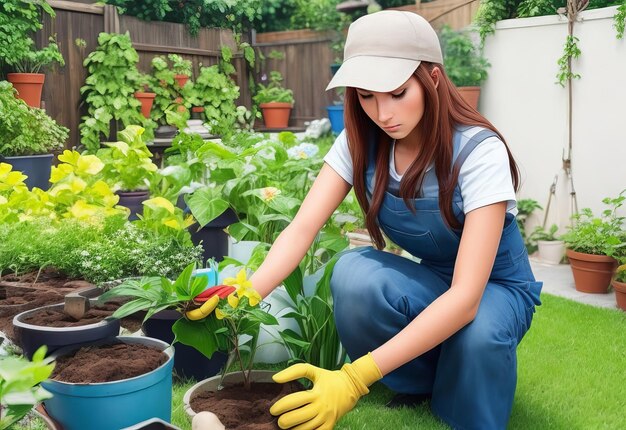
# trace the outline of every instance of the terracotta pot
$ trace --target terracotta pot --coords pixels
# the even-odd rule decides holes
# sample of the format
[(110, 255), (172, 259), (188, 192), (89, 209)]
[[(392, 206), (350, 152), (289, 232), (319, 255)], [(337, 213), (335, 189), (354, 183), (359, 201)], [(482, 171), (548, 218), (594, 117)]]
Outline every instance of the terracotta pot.
[(598, 294), (607, 293), (614, 271), (617, 266), (617, 261), (610, 257), (603, 255), (597, 255), (581, 253), (567, 249), (566, 254), (570, 262), (574, 277), (576, 290), (581, 292)]
[(612, 280), (611, 284), (615, 292), (617, 307), (625, 311), (626, 311), (626, 282), (619, 282), (615, 280)]
[(39, 108), (41, 104), (41, 98), (42, 90), (45, 78), (45, 74), (35, 73), (9, 73), (7, 76), (7, 80), (12, 83), (15, 88), (18, 92), (18, 97), (25, 101), (31, 107)]
[(185, 85), (189, 78), (189, 76), (185, 75), (177, 74), (176, 76), (175, 74), (175, 79), (180, 87), (182, 88)]
[(480, 86), (471, 86), (469, 87), (459, 87), (457, 88), (460, 94), (467, 103), (475, 109), (478, 110), (478, 104), (480, 93)]
[(141, 111), (142, 115), (146, 118), (150, 118), (150, 113), (156, 93), (147, 92), (143, 92), (137, 91), (134, 95), (141, 103)]
[(269, 103), (263, 103), (259, 105), (263, 113), (263, 117), (266, 128), (287, 128), (290, 114), (292, 108), (292, 104), (288, 103), (274, 102)]

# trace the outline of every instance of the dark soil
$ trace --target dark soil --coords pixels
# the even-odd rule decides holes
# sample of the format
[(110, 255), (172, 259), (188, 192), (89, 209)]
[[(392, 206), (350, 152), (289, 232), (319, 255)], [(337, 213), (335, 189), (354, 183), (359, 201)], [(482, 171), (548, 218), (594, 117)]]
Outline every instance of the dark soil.
[(304, 389), (301, 384), (294, 382), (285, 384), (267, 383), (252, 383), (250, 390), (246, 390), (241, 383), (233, 385), (228, 385), (222, 390), (215, 392), (202, 392), (191, 400), (191, 408), (197, 413), (203, 411), (209, 411), (216, 414), (227, 430), (270, 430), (279, 429), (277, 422), (278, 418), (270, 414), (269, 410), (272, 404), (284, 396)]
[(117, 381), (134, 377), (148, 373), (156, 369), (167, 361), (167, 355), (160, 350), (143, 345), (121, 343), (117, 344), (85, 347), (79, 349), (75, 354), (61, 357), (56, 361), (56, 365), (51, 378), (58, 381), (74, 383), (97, 383)]
[[(0, 329), (12, 342), (16, 342), (12, 321), (14, 316), (25, 311), (48, 305), (63, 303), (65, 295), (71, 292), (95, 286), (83, 280), (73, 280), (52, 270), (45, 270), (40, 273), (34, 272), (18, 276), (10, 274), (0, 277)], [(39, 313), (27, 319), (27, 323), (52, 327), (80, 326), (94, 323), (110, 315), (120, 306), (121, 302), (113, 301), (100, 306), (94, 307), (79, 321), (68, 316), (62, 312), (54, 311), (47, 311), (46, 315), (42, 314), (43, 322), (37, 322), (40, 318)], [(133, 332), (140, 329), (143, 315), (135, 315), (121, 320), (121, 326)]]
[(10, 274), (0, 277), (0, 329), (10, 340), (15, 341), (12, 322), (14, 316), (24, 311), (47, 305), (62, 303), (66, 293), (94, 286), (83, 280), (73, 280), (52, 270), (45, 270), (40, 273), (34, 272), (18, 276)]
[[(80, 320), (66, 314), (62, 308), (58, 309), (46, 309), (31, 315), (22, 321), (28, 324), (37, 325), (47, 327), (76, 327), (89, 324), (95, 324), (112, 315), (120, 306), (120, 302), (109, 302), (103, 304), (94, 306), (87, 311)], [(136, 321), (134, 331), (138, 330), (141, 326), (141, 318), (137, 318), (133, 319), (129, 317), (121, 321), (129, 322), (124, 327), (129, 328), (133, 321)]]

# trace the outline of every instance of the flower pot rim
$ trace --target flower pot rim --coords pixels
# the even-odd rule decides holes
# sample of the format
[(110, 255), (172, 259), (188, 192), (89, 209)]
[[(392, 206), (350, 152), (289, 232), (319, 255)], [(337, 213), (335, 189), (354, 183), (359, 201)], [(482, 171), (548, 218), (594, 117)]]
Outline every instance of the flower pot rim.
[(49, 355), (56, 361), (60, 357), (77, 350), (85, 346), (100, 346), (114, 343), (137, 344), (152, 346), (162, 348), (161, 351), (168, 356), (168, 359), (158, 367), (150, 372), (130, 378), (107, 382), (87, 383), (75, 383), (50, 379), (44, 383), (65, 387), (69, 390), (73, 389), (70, 387), (99, 387), (122, 383), (131, 382), (155, 373), (169, 365), (173, 359), (174, 355), (174, 347), (166, 342), (154, 338), (143, 336), (115, 336), (95, 341), (71, 345), (58, 349)]
[(24, 155), (1, 156), (0, 155), (0, 159), (10, 160), (11, 159), (35, 158), (51, 158), (55, 155), (48, 153), (45, 154), (42, 154)]
[(152, 92), (142, 91), (137, 91), (133, 94), (138, 98), (155, 98), (156, 94), (157, 93)]
[(294, 107), (292, 103), (282, 102), (269, 102), (265, 103), (262, 103), (258, 106), (262, 109), (274, 109), (278, 108), (283, 109), (290, 108)]
[[(191, 409), (190, 401), (193, 394), (201, 389), (206, 385), (210, 384), (222, 376), (219, 374), (198, 382), (186, 391), (183, 397), (183, 406), (186, 413), (189, 417), (194, 417), (197, 413)], [(279, 371), (263, 370), (259, 370), (253, 369), (250, 374), (251, 380), (253, 382), (274, 382), (272, 376)], [(242, 372), (237, 371), (227, 373), (224, 378), (225, 381), (233, 380), (240, 383)]]
[[(22, 312), (14, 316), (12, 322), (14, 326), (24, 329), (32, 329), (44, 332), (57, 333), (61, 333), (69, 331), (84, 331), (91, 330), (98, 327), (104, 327), (118, 320), (110, 316), (103, 319), (96, 323), (87, 324), (78, 326), (56, 327), (51, 327), (32, 324), (21, 321), (24, 318), (32, 314), (37, 313), (45, 309), (57, 308), (61, 309), (65, 306), (63, 302), (58, 304), (48, 305), (39, 307)], [(95, 304), (97, 300), (93, 299), (89, 301), (93, 304)]]
[(618, 263), (615, 259), (606, 255), (591, 254), (575, 251), (569, 248), (566, 248), (566, 255), (572, 258), (581, 260), (599, 262), (607, 262), (605, 263), (613, 262)]
[(622, 282), (615, 280), (615, 278), (614, 277), (611, 281), (611, 284), (615, 290), (619, 291), (621, 293), (626, 293), (626, 282)]
[(43, 83), (45, 79), (45, 73), (25, 73), (13, 72), (7, 74), (7, 80), (12, 83)]

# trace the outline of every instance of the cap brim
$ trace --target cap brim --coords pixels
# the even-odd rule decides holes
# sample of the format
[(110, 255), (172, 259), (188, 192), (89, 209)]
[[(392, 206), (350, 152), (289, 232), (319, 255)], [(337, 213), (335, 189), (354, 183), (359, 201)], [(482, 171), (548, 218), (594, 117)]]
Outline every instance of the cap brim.
[(396, 89), (406, 82), (419, 65), (421, 61), (408, 59), (374, 56), (357, 56), (344, 61), (328, 85), (326, 90), (342, 86), (360, 88), (370, 91), (381, 92), (388, 92)]

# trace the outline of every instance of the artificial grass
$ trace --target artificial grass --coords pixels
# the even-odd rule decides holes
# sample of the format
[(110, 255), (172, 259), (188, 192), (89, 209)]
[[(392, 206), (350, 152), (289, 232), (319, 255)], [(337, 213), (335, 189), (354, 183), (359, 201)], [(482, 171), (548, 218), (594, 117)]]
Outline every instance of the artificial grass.
[[(538, 308), (531, 328), (518, 348), (518, 385), (509, 429), (623, 429), (626, 401), (626, 312), (597, 308), (546, 294), (542, 294), (543, 305)], [(371, 393), (360, 400), (356, 407), (337, 424), (336, 430), (379, 429), (444, 429), (449, 428), (430, 413), (427, 403), (413, 408), (390, 410), (383, 406), (394, 394), (377, 382), (371, 389)], [(193, 383), (175, 383), (174, 389), (172, 422), (184, 430), (191, 429), (190, 421), (182, 409), (182, 395)]]

